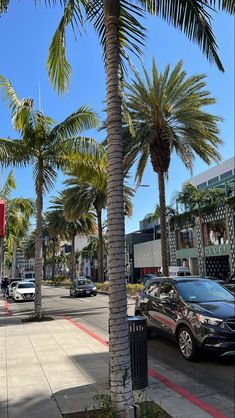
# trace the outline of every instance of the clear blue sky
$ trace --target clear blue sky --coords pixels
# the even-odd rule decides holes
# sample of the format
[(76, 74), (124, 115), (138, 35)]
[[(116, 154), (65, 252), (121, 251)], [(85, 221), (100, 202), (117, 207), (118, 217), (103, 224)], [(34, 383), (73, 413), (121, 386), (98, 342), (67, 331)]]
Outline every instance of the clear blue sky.
[[(68, 32), (67, 42), (68, 56), (73, 69), (71, 88), (68, 94), (61, 97), (54, 92), (47, 75), (46, 66), (48, 47), (62, 12), (59, 7), (50, 9), (42, 6), (37, 8), (33, 6), (34, 1), (25, 1), (11, 0), (11, 5), (8, 14), (0, 17), (0, 54), (1, 58), (0, 73), (10, 79), (19, 97), (33, 97), (37, 105), (40, 85), (42, 110), (59, 122), (76, 109), (82, 104), (87, 104), (102, 116), (105, 94), (105, 77), (101, 50), (95, 34), (91, 28), (87, 27), (86, 33), (75, 41), (72, 32)], [(144, 65), (150, 70), (153, 56), (155, 58), (159, 69), (163, 70), (167, 63), (175, 65), (178, 60), (183, 59), (185, 68), (189, 74), (203, 72), (208, 74), (208, 87), (219, 103), (213, 107), (213, 112), (223, 117), (224, 121), (221, 125), (221, 133), (224, 143), (220, 150), (223, 161), (234, 154), (234, 19), (225, 14), (214, 15), (214, 29), (219, 47), (219, 54), (225, 68), (225, 74), (220, 73), (215, 66), (210, 65), (197, 46), (189, 42), (183, 35), (160, 20), (155, 18), (149, 18), (145, 21), (148, 31), (148, 39), (143, 58)], [(138, 223), (147, 213), (152, 211), (158, 201), (157, 182), (156, 176), (149, 165), (144, 176), (143, 184), (148, 184), (149, 188), (141, 188), (137, 191), (134, 201), (134, 214), (132, 219), (127, 221), (126, 229), (128, 233), (138, 228)], [(181, 189), (182, 182), (190, 178), (190, 175), (176, 156), (173, 155), (167, 185), (167, 200), (170, 201), (172, 195)], [(17, 188), (16, 195), (34, 198), (34, 186), (31, 168), (15, 170), (17, 181)], [(0, 137), (16, 137), (17, 133), (12, 130), (10, 122), (10, 114), (4, 103), (0, 102)], [(45, 199), (45, 207), (47, 207), (50, 196), (55, 194), (61, 187), (63, 176), (59, 175), (54, 190)], [(194, 165), (194, 175), (208, 168), (198, 158)], [(134, 58), (135, 67), (140, 68), (140, 62)], [(93, 133), (98, 139), (102, 139), (103, 134)]]

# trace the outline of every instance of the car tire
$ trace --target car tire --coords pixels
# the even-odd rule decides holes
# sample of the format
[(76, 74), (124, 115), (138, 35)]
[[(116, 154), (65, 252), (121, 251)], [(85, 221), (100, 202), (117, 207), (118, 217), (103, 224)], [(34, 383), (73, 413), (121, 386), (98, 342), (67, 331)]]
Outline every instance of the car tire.
[(188, 361), (192, 361), (196, 359), (197, 358), (198, 350), (196, 342), (194, 337), (192, 333), (188, 327), (184, 326), (185, 327), (181, 327), (178, 333), (178, 344), (181, 354), (184, 358), (184, 359)]

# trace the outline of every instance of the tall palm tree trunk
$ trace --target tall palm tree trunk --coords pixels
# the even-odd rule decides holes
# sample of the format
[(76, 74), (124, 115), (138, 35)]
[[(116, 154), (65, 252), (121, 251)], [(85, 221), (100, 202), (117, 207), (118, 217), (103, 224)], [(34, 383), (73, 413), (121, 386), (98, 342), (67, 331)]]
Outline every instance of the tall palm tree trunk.
[(165, 180), (163, 171), (159, 170), (158, 173), (158, 187), (159, 191), (160, 213), (160, 223), (161, 241), (162, 263), (163, 275), (167, 277), (169, 275), (168, 256), (168, 245), (167, 232), (166, 215), (166, 211), (165, 190)]
[(55, 251), (56, 247), (55, 249), (56, 243), (55, 238), (52, 238), (53, 246), (52, 252), (53, 250), (52, 259), (52, 280), (54, 280), (55, 276)]
[(35, 245), (35, 299), (34, 303), (35, 309), (35, 317), (41, 318), (42, 314), (42, 306), (41, 287), (42, 271), (43, 267), (42, 252), (42, 222), (43, 200), (43, 162), (42, 158), (38, 158), (38, 172), (36, 182), (36, 222)]
[(16, 244), (14, 244), (13, 249), (12, 264), (12, 270), (11, 268), (12, 275), (11, 273), (12, 278), (15, 278), (16, 276), (16, 263), (17, 251)]
[(76, 271), (75, 254), (75, 235), (73, 235), (72, 239), (72, 243), (71, 260), (71, 279), (73, 282), (76, 278)]
[(104, 281), (104, 274), (103, 255), (103, 242), (102, 223), (102, 212), (101, 210), (97, 210), (97, 214), (98, 232), (98, 277), (99, 281), (102, 282)]
[(108, 138), (108, 149), (107, 153), (108, 167), (108, 179), (107, 183), (108, 195), (107, 203), (108, 221), (109, 274), (109, 321), (110, 329), (109, 344), (111, 400), (114, 407), (117, 411), (119, 417), (123, 417), (127, 416), (127, 411), (132, 408), (133, 402), (130, 360), (128, 332), (127, 309), (127, 294), (125, 278), (125, 240), (124, 217), (123, 180), (123, 164), (122, 131), (121, 91), (120, 82), (120, 53), (118, 35), (118, 28), (120, 12), (120, 0), (104, 0), (104, 9), (106, 33), (106, 75), (107, 103), (108, 122), (107, 126)]

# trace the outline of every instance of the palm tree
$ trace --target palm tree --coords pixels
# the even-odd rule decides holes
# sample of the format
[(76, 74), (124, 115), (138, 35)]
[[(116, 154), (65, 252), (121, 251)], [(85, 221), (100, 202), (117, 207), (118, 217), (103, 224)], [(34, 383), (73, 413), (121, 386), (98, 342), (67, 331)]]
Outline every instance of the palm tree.
[[(68, 89), (71, 71), (71, 67), (66, 57), (65, 39), (66, 35), (66, 28), (70, 25), (73, 29), (90, 20), (96, 29), (104, 50), (106, 72), (107, 102), (108, 121), (107, 125), (108, 137), (108, 209), (110, 291), (110, 366), (111, 398), (115, 408), (121, 417), (133, 404), (128, 335), (126, 286), (125, 285), (125, 249), (123, 182), (122, 120), (122, 69), (126, 67), (122, 58), (127, 58), (127, 49), (136, 54), (141, 55), (141, 47), (145, 41), (145, 31), (139, 20), (147, 14), (155, 15), (181, 31), (191, 40), (196, 43), (211, 62), (215, 62), (218, 68), (223, 71), (223, 67), (217, 53), (217, 46), (211, 24), (211, 12), (213, 8), (234, 14), (235, 10), (234, 0), (210, 0), (203, 2), (199, 0), (165, 0), (161, 1), (143, 0), (82, 0), (45, 0), (46, 4), (64, 3), (64, 14), (53, 37), (49, 52), (48, 64), (49, 76), (58, 92), (62, 92)], [(0, 13), (6, 11), (10, 0), (0, 0)], [(83, 7), (86, 13), (85, 20), (83, 16)]]
[(194, 156), (198, 156), (208, 164), (212, 161), (218, 161), (220, 156), (217, 150), (218, 145), (222, 142), (219, 137), (218, 123), (221, 119), (213, 114), (206, 112), (205, 107), (214, 104), (216, 101), (206, 89), (205, 75), (201, 74), (187, 77), (181, 60), (171, 72), (169, 64), (163, 73), (158, 73), (155, 62), (153, 60), (151, 80), (145, 67), (143, 80), (137, 71), (131, 84), (127, 84), (126, 103), (129, 113), (134, 133), (128, 143), (129, 149), (125, 157), (125, 163), (128, 170), (138, 158), (138, 163), (136, 171), (136, 183), (140, 184), (148, 161), (150, 158), (153, 170), (158, 175), (158, 182), (160, 209), (160, 220), (161, 242), (163, 275), (168, 276), (168, 258), (165, 189), (165, 178), (169, 169), (172, 153), (175, 151), (188, 169), (192, 171)]
[(20, 100), (17, 96), (10, 82), (2, 76), (0, 76), (0, 90), (3, 98), (6, 102), (11, 111), (12, 117), (13, 127), (21, 133), (21, 139), (0, 138), (0, 161), (6, 166), (11, 165), (21, 167), (28, 165), (33, 166), (33, 172), (35, 181), (36, 201), (36, 224), (35, 247), (35, 316), (40, 318), (42, 313), (41, 288), (42, 266), (42, 226), (43, 194), (51, 189), (54, 183), (59, 168), (64, 167), (65, 161), (65, 156), (68, 156), (72, 149), (76, 149), (76, 144), (80, 138), (75, 136), (80, 132), (97, 126), (97, 118), (93, 111), (84, 106), (81, 107), (62, 122), (56, 125), (54, 120), (44, 114), (40, 111), (34, 110), (33, 99), (24, 99)]
[(49, 231), (54, 235), (58, 236), (62, 239), (70, 240), (72, 248), (71, 257), (71, 281), (75, 280), (75, 275), (76, 271), (75, 266), (75, 238), (77, 234), (83, 234), (87, 235), (94, 234), (96, 231), (95, 217), (93, 212), (90, 211), (82, 214), (79, 212), (77, 216), (74, 215), (73, 220), (68, 220), (65, 214), (64, 207), (64, 200), (63, 193), (60, 193), (58, 197), (54, 198), (51, 202), (53, 204), (50, 209), (47, 213), (47, 218)]
[(185, 33), (188, 38), (197, 43), (211, 62), (215, 62), (219, 69), (224, 70), (216, 52), (217, 48), (211, 25), (210, 7), (214, 7), (234, 13), (234, 2), (230, 0), (201, 2), (202, 1), (168, 0), (163, 1), (141, 0), (135, 2), (123, 0), (86, 0), (80, 2), (69, 0), (66, 4), (63, 16), (53, 38), (49, 53), (48, 64), (49, 75), (56, 89), (61, 92), (68, 88), (71, 68), (66, 58), (65, 39), (65, 30), (70, 23), (74, 27), (82, 23), (82, 16), (81, 3), (85, 8), (88, 19), (92, 21), (104, 47), (106, 74), (107, 105), (108, 159), (108, 227), (110, 292), (109, 296), (110, 352), (110, 374), (111, 396), (112, 402), (119, 415), (123, 416), (133, 403), (129, 350), (127, 314), (127, 298), (125, 280), (125, 242), (124, 219), (123, 178), (122, 121), (122, 72), (121, 67), (125, 65), (121, 57), (126, 56), (127, 47), (137, 55), (141, 53), (141, 47), (145, 39), (145, 30), (138, 19), (148, 13), (156, 15)]
[[(99, 254), (100, 249), (99, 246), (100, 248), (99, 238), (95, 237), (97, 236), (93, 236), (89, 238), (88, 243), (85, 247), (83, 247), (81, 251), (78, 254), (78, 256), (85, 258), (85, 257), (90, 259), (93, 265), (93, 260), (98, 260), (98, 272), (99, 270), (99, 262), (100, 252)], [(101, 238), (103, 238), (102, 247), (102, 252), (103, 250), (102, 257), (104, 254), (107, 255), (107, 243), (104, 237)], [(103, 264), (102, 262), (102, 266), (103, 268)], [(91, 274), (91, 278), (93, 278), (92, 276)]]
[[(5, 247), (9, 255), (12, 254), (12, 277), (15, 277), (16, 265), (16, 252), (21, 240), (27, 232), (30, 224), (30, 218), (34, 212), (34, 204), (31, 199), (21, 198), (11, 198), (12, 191), (16, 189), (16, 183), (13, 172), (11, 170), (6, 179), (5, 183), (0, 191), (0, 198), (5, 200), (6, 204), (6, 245)], [(1, 269), (2, 267), (2, 261), (1, 263)]]
[(196, 218), (200, 231), (200, 235), (202, 248), (203, 266), (203, 275), (206, 275), (206, 263), (205, 248), (203, 232), (203, 211), (208, 210), (213, 210), (217, 205), (221, 204), (225, 204), (227, 201), (227, 197), (225, 193), (222, 189), (216, 188), (204, 189), (200, 189), (196, 186), (188, 182), (184, 187), (182, 191), (177, 198), (177, 202), (184, 204), (186, 209), (189, 214)]
[[(107, 158), (105, 150), (102, 145), (93, 140), (89, 140), (85, 139), (79, 143), (80, 149), (77, 148), (76, 156), (70, 163), (66, 173), (69, 177), (65, 182), (66, 186), (70, 186), (64, 191), (64, 205), (65, 213), (68, 219), (81, 212), (87, 211), (94, 207), (97, 216), (98, 232), (98, 269), (99, 279), (102, 283), (104, 279), (103, 256), (102, 211), (107, 205)], [(124, 184), (124, 211), (125, 215), (130, 217), (132, 214), (132, 204), (131, 200), (134, 194), (133, 189)]]

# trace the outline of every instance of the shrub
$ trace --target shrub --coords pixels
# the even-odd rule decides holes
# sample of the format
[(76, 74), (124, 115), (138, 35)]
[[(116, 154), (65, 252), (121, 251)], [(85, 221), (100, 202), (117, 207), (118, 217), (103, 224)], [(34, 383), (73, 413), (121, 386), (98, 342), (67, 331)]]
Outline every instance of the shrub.
[(143, 290), (144, 287), (143, 284), (128, 284), (127, 287), (127, 293), (132, 296), (135, 296), (136, 295)]

